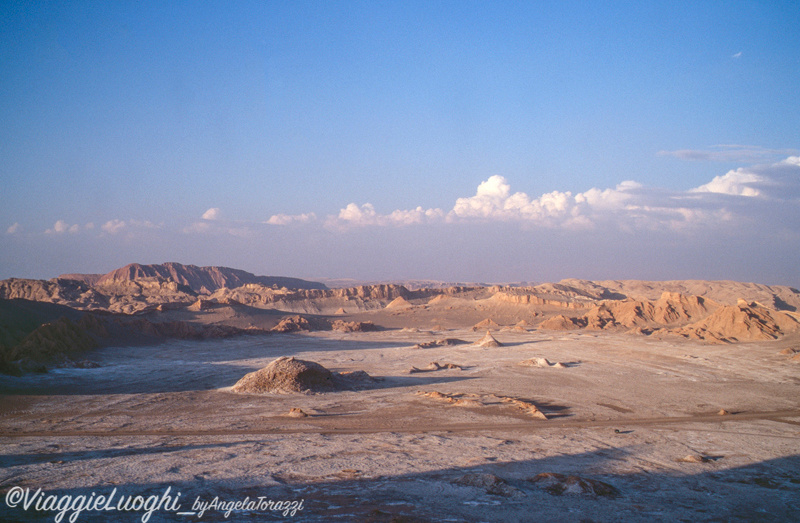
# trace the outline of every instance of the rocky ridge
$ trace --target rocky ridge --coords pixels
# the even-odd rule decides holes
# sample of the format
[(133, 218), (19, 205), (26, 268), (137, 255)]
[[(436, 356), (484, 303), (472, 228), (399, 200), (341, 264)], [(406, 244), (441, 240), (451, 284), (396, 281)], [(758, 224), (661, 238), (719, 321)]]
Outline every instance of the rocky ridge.
[[(593, 282), (573, 279), (524, 287), (510, 286), (427, 288), (411, 290), (399, 284), (378, 284), (330, 289), (302, 280), (256, 276), (236, 269), (170, 264), (155, 266), (132, 264), (104, 275), (67, 275), (49, 280), (11, 279), (0, 281), (0, 362), (9, 369), (32, 367), (64, 358), (103, 342), (104, 336), (203, 339), (249, 334), (288, 333), (317, 330), (336, 330), (344, 333), (379, 330), (387, 326), (436, 325), (433, 330), (440, 331), (443, 318), (451, 327), (491, 331), (510, 330), (526, 332), (532, 329), (616, 331), (647, 335), (670, 335), (697, 339), (711, 344), (776, 339), (800, 330), (800, 291), (789, 287), (730, 282), (666, 281), (657, 295), (660, 282), (628, 281)], [(88, 312), (95, 320), (85, 319)]]

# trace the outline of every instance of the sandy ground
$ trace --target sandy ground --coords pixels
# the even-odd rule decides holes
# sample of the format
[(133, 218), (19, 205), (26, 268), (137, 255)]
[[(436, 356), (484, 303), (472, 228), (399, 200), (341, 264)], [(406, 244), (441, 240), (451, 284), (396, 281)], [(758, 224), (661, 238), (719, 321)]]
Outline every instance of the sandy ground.
[[(435, 332), (404, 329), (369, 333), (252, 336), (226, 340), (105, 348), (88, 355), (99, 368), (66, 369), (0, 381), (0, 521), (53, 521), (59, 512), (9, 507), (9, 497), (25, 488), (56, 496), (123, 496), (162, 497), (168, 487), (180, 509), (81, 512), (77, 521), (406, 521), (800, 521), (800, 364), (777, 352), (800, 340), (711, 346), (677, 338), (661, 340), (623, 334), (495, 331), (503, 347), (483, 348), (470, 344), (414, 349), (416, 343), (454, 337), (474, 343), (486, 333), (464, 329)], [(239, 395), (228, 390), (239, 378), (283, 355), (315, 361), (335, 371), (362, 370), (379, 379), (367, 390), (303, 395)], [(531, 479), (546, 472), (604, 482), (619, 491), (614, 497), (571, 490), (558, 495)], [(215, 497), (222, 503), (256, 499), (304, 502), (293, 515), (261, 506), (229, 512), (211, 509), (200, 515), (196, 499), (211, 502)], [(464, 407), (417, 394), (434, 391), (473, 399)], [(503, 397), (534, 403), (549, 419), (536, 419)], [(517, 365), (530, 357), (564, 363), (564, 368), (541, 368)], [(464, 367), (409, 374), (411, 366), (421, 369), (435, 361)], [(285, 415), (294, 407), (310, 415), (298, 419)], [(705, 458), (698, 462), (680, 461), (687, 456)]]

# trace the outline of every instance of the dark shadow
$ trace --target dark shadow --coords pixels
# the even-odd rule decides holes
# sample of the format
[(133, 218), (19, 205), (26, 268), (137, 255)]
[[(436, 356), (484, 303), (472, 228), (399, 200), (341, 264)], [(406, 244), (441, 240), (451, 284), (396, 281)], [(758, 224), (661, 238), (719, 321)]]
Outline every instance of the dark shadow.
[(59, 464), (69, 461), (79, 461), (89, 459), (112, 459), (117, 457), (137, 455), (161, 455), (166, 453), (200, 449), (223, 448), (231, 448), (242, 445), (248, 442), (232, 442), (228, 443), (217, 442), (205, 444), (179, 445), (167, 444), (149, 447), (119, 448), (109, 448), (97, 450), (58, 452), (55, 448), (62, 445), (54, 444), (48, 446), (54, 448), (53, 452), (22, 454), (0, 454), (0, 469), (16, 466), (27, 463), (44, 463)]
[[(490, 461), (472, 466), (456, 466), (423, 472), (362, 478), (371, 471), (344, 469), (327, 476), (303, 476), (293, 473), (291, 465), (278, 465), (246, 477), (226, 477), (223, 464), (186, 480), (177, 481), (127, 482), (122, 468), (115, 485), (99, 484), (86, 477), (86, 487), (71, 489), (50, 489), (43, 474), (25, 481), (25, 486), (34, 491), (38, 488), (53, 496), (108, 495), (117, 488), (117, 500), (122, 496), (162, 497), (168, 487), (173, 497), (179, 493), (180, 508), (152, 512), (150, 523), (197, 521), (197, 516), (178, 515), (177, 511), (190, 512), (198, 497), (203, 501), (235, 501), (260, 498), (293, 502), (300, 509), (290, 517), (274, 510), (235, 511), (225, 517), (224, 510), (208, 510), (201, 521), (285, 521), (318, 522), (341, 521), (380, 522), (577, 521), (798, 521), (800, 515), (800, 456), (792, 456), (721, 470), (713, 462), (676, 464), (673, 468), (633, 472), (624, 462), (636, 463), (635, 450), (622, 447), (509, 462)], [(53, 521), (55, 513), (3, 506), (5, 520), (23, 522)], [(122, 513), (82, 512), (79, 521), (140, 521), (145, 510)], [(574, 477), (595, 485), (595, 489), (575, 488), (565, 491), (540, 480), (542, 474), (554, 479)], [(65, 461), (90, 459), (87, 454), (69, 453), (49, 453), (45, 458)], [(15, 463), (35, 464), (42, 458), (31, 454), (14, 457)], [(117, 450), (98, 451), (96, 458), (120, 456)], [(0, 486), (2, 497), (15, 485), (13, 479)], [(7, 456), (0, 456), (0, 466), (9, 466)], [(168, 447), (163, 452), (181, 452), (180, 447)], [(611, 473), (617, 466), (627, 472)], [(257, 440), (243, 443), (258, 445)]]
[(553, 403), (538, 399), (526, 399), (526, 401), (533, 403), (546, 415), (549, 420), (554, 419), (567, 418), (573, 415), (569, 413), (570, 407)]
[(795, 312), (798, 311), (796, 307), (789, 304), (780, 298), (776, 296), (774, 296), (775, 309), (785, 311)]
[[(232, 386), (246, 374), (259, 369), (280, 356), (296, 356), (303, 358), (305, 352), (334, 352), (399, 347), (405, 347), (405, 343), (359, 340), (343, 334), (343, 339), (319, 338), (297, 334), (271, 334), (259, 336), (244, 336), (228, 339), (202, 340), (173, 340), (153, 345), (131, 345), (123, 347), (106, 347), (83, 353), (82, 358), (99, 364), (97, 368), (56, 368), (42, 374), (27, 374), (19, 377), (0, 375), (0, 395), (73, 395), (118, 394), (199, 391)], [(332, 368), (329, 370), (358, 370)]]

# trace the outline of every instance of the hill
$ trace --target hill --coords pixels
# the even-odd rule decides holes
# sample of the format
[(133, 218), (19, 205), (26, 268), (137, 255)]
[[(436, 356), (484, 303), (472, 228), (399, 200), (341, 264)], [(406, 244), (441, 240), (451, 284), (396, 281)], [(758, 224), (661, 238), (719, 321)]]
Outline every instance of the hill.
[(91, 286), (101, 286), (120, 282), (135, 281), (154, 278), (170, 281), (189, 288), (196, 293), (205, 294), (210, 294), (222, 288), (236, 288), (246, 284), (257, 284), (273, 287), (284, 287), (292, 289), (326, 289), (325, 284), (296, 278), (272, 276), (258, 276), (242, 270), (225, 267), (210, 266), (206, 267), (169, 262), (167, 263), (146, 265), (135, 263), (130, 264), (102, 275), (66, 274), (58, 278), (81, 281)]

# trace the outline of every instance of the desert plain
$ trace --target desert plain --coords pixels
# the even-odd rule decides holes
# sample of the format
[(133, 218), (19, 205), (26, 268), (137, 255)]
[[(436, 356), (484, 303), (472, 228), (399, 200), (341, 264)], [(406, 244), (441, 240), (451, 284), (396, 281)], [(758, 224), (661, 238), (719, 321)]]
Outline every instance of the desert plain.
[[(587, 282), (576, 280), (527, 287), (463, 286), (410, 288), (397, 285), (295, 289), (266, 282), (203, 287), (172, 269), (156, 273), (134, 267), (102, 282), (98, 275), (41, 281), (7, 280), (0, 285), (6, 332), (6, 374), (0, 375), (0, 521), (54, 521), (60, 511), (10, 506), (9, 495), (25, 491), (65, 499), (102, 496), (173, 497), (157, 510), (63, 510), (63, 520), (92, 521), (341, 521), (403, 522), (588, 521), (793, 521), (800, 519), (800, 303), (798, 290), (732, 282)], [(287, 361), (316, 363), (327, 376), (262, 375), (259, 388), (242, 386), (244, 376)], [(231, 508), (223, 503), (260, 499), (296, 504)], [(14, 338), (9, 325), (23, 317), (40, 325)], [(22, 349), (48, 357), (29, 362)], [(201, 513), (197, 500), (210, 502), (219, 502)]]

